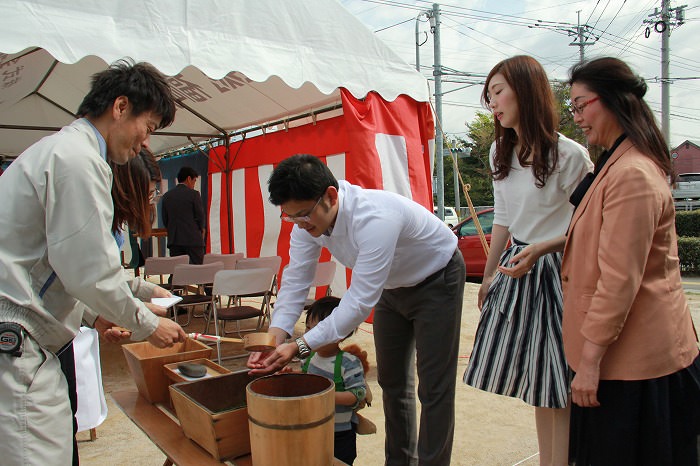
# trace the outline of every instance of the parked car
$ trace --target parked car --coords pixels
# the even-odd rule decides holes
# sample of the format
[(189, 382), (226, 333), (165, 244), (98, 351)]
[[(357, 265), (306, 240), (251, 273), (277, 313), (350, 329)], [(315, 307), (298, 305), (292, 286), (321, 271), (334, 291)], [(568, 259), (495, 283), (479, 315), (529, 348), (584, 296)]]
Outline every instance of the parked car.
[(677, 200), (694, 199), (700, 199), (700, 173), (686, 173), (677, 175), (675, 187), (672, 191), (673, 198)]
[[(444, 222), (448, 227), (452, 228), (459, 222), (459, 218), (454, 208), (445, 206), (444, 209)], [(434, 214), (438, 216), (438, 208), (434, 205)]]
[[(467, 277), (483, 277), (486, 260), (486, 256), (475, 224), (471, 215), (453, 228), (453, 232), (458, 236), (458, 247), (462, 254), (466, 265), (466, 273)], [(487, 241), (490, 245), (494, 216), (493, 208), (478, 211), (476, 214)]]

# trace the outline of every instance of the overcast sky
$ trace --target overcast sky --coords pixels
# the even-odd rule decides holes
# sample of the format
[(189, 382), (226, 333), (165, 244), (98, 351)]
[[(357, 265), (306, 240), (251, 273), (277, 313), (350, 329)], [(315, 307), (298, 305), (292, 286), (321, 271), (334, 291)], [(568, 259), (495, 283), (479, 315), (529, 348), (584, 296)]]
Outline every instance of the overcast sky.
[[(626, 61), (647, 80), (649, 89), (645, 98), (660, 120), (661, 110), (661, 34), (654, 32), (654, 24), (645, 24), (643, 20), (652, 20), (655, 8), (660, 9), (662, 0), (594, 0), (578, 1), (556, 0), (485, 0), (469, 1), (447, 0), (440, 3), (442, 24), (441, 31), (442, 65), (454, 70), (474, 74), (467, 80), (483, 83), (484, 77), (497, 62), (510, 56), (521, 54), (531, 55), (542, 63), (551, 79), (566, 79), (569, 68), (579, 60), (580, 47), (568, 45), (576, 38), (567, 36), (567, 31), (576, 29), (580, 9), (580, 23), (591, 26), (588, 41), (595, 44), (585, 48), (585, 57), (614, 56)], [(672, 1), (671, 8), (685, 5), (685, 23), (673, 29), (670, 38), (670, 78), (678, 78), (671, 85), (670, 143), (673, 148), (688, 139), (700, 145), (700, 24), (700, 0), (689, 0), (684, 2)], [(415, 37), (416, 17), (423, 11), (431, 9), (433, 2), (417, 0), (340, 0), (344, 6), (408, 63), (415, 66)], [(443, 96), (443, 116), (445, 132), (462, 137), (466, 134), (466, 122), (471, 122), (476, 111), (482, 108), (480, 102), (481, 84), (443, 82), (443, 91), (455, 90)], [(420, 37), (425, 42), (420, 48), (420, 61), (423, 75), (432, 77), (433, 41), (429, 24), (421, 16)], [(647, 25), (650, 29), (649, 38), (644, 37)], [(539, 21), (540, 27), (529, 27)]]

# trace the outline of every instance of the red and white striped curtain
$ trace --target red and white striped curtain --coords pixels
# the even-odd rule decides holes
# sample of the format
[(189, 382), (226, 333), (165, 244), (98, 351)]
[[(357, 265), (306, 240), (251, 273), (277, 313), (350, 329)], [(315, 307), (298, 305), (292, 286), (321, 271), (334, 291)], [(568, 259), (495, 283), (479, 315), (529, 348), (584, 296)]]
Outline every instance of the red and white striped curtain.
[[(283, 258), (282, 267), (288, 262), (289, 238), (292, 224), (280, 221), (280, 209), (268, 201), (267, 180), (274, 167), (279, 161), (298, 153), (312, 154), (324, 160), (336, 177), (367, 188), (383, 189), (401, 194), (419, 203), (432, 211), (432, 166), (434, 142), (434, 122), (429, 105), (402, 95), (392, 102), (385, 101), (377, 93), (371, 93), (363, 100), (356, 99), (342, 88), (343, 115), (303, 126), (267, 134), (232, 144), (229, 150), (230, 182), (226, 184), (224, 146), (216, 147), (210, 151), (209, 178), (209, 223), (210, 231), (207, 250), (214, 253), (244, 252), (249, 257), (279, 255)], [(350, 275), (349, 270), (345, 277), (338, 273), (332, 287), (334, 294), (341, 296), (347, 288)], [(227, 188), (230, 193), (231, 213), (229, 222)], [(330, 254), (324, 249), (321, 261), (330, 259)], [(233, 239), (229, 246), (229, 231)]]

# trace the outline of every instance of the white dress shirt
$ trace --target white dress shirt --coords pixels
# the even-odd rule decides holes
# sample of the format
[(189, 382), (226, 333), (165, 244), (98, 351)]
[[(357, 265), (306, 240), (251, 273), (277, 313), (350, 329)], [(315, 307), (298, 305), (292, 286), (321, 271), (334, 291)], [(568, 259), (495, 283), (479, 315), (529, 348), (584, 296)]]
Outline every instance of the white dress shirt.
[(341, 180), (339, 184), (337, 216), (331, 234), (315, 238), (295, 225), (291, 233), (289, 266), (285, 271), (272, 318), (271, 326), (283, 329), (290, 335), (300, 315), (312, 281), (321, 250), (324, 246), (344, 266), (352, 269), (351, 285), (343, 297), (339, 306), (331, 315), (305, 334), (305, 339), (312, 349), (344, 338), (366, 319), (379, 299), (383, 290), (414, 286), (446, 266), (456, 249), (457, 239), (453, 232), (429, 210), (413, 201), (392, 192), (360, 188)]

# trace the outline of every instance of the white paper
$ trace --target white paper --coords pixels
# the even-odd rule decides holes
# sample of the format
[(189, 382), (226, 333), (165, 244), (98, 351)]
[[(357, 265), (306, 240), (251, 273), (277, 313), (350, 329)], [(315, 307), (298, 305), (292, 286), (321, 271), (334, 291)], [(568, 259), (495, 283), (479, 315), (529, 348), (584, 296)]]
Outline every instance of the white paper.
[(167, 308), (168, 308), (181, 301), (182, 301), (183, 298), (179, 296), (171, 296), (173, 297), (163, 298), (152, 298), (150, 303), (154, 304)]
[(108, 411), (102, 383), (98, 335), (97, 330), (81, 327), (73, 342), (73, 349), (75, 356), (76, 386), (78, 401), (76, 416), (79, 433), (97, 427), (106, 419)]

